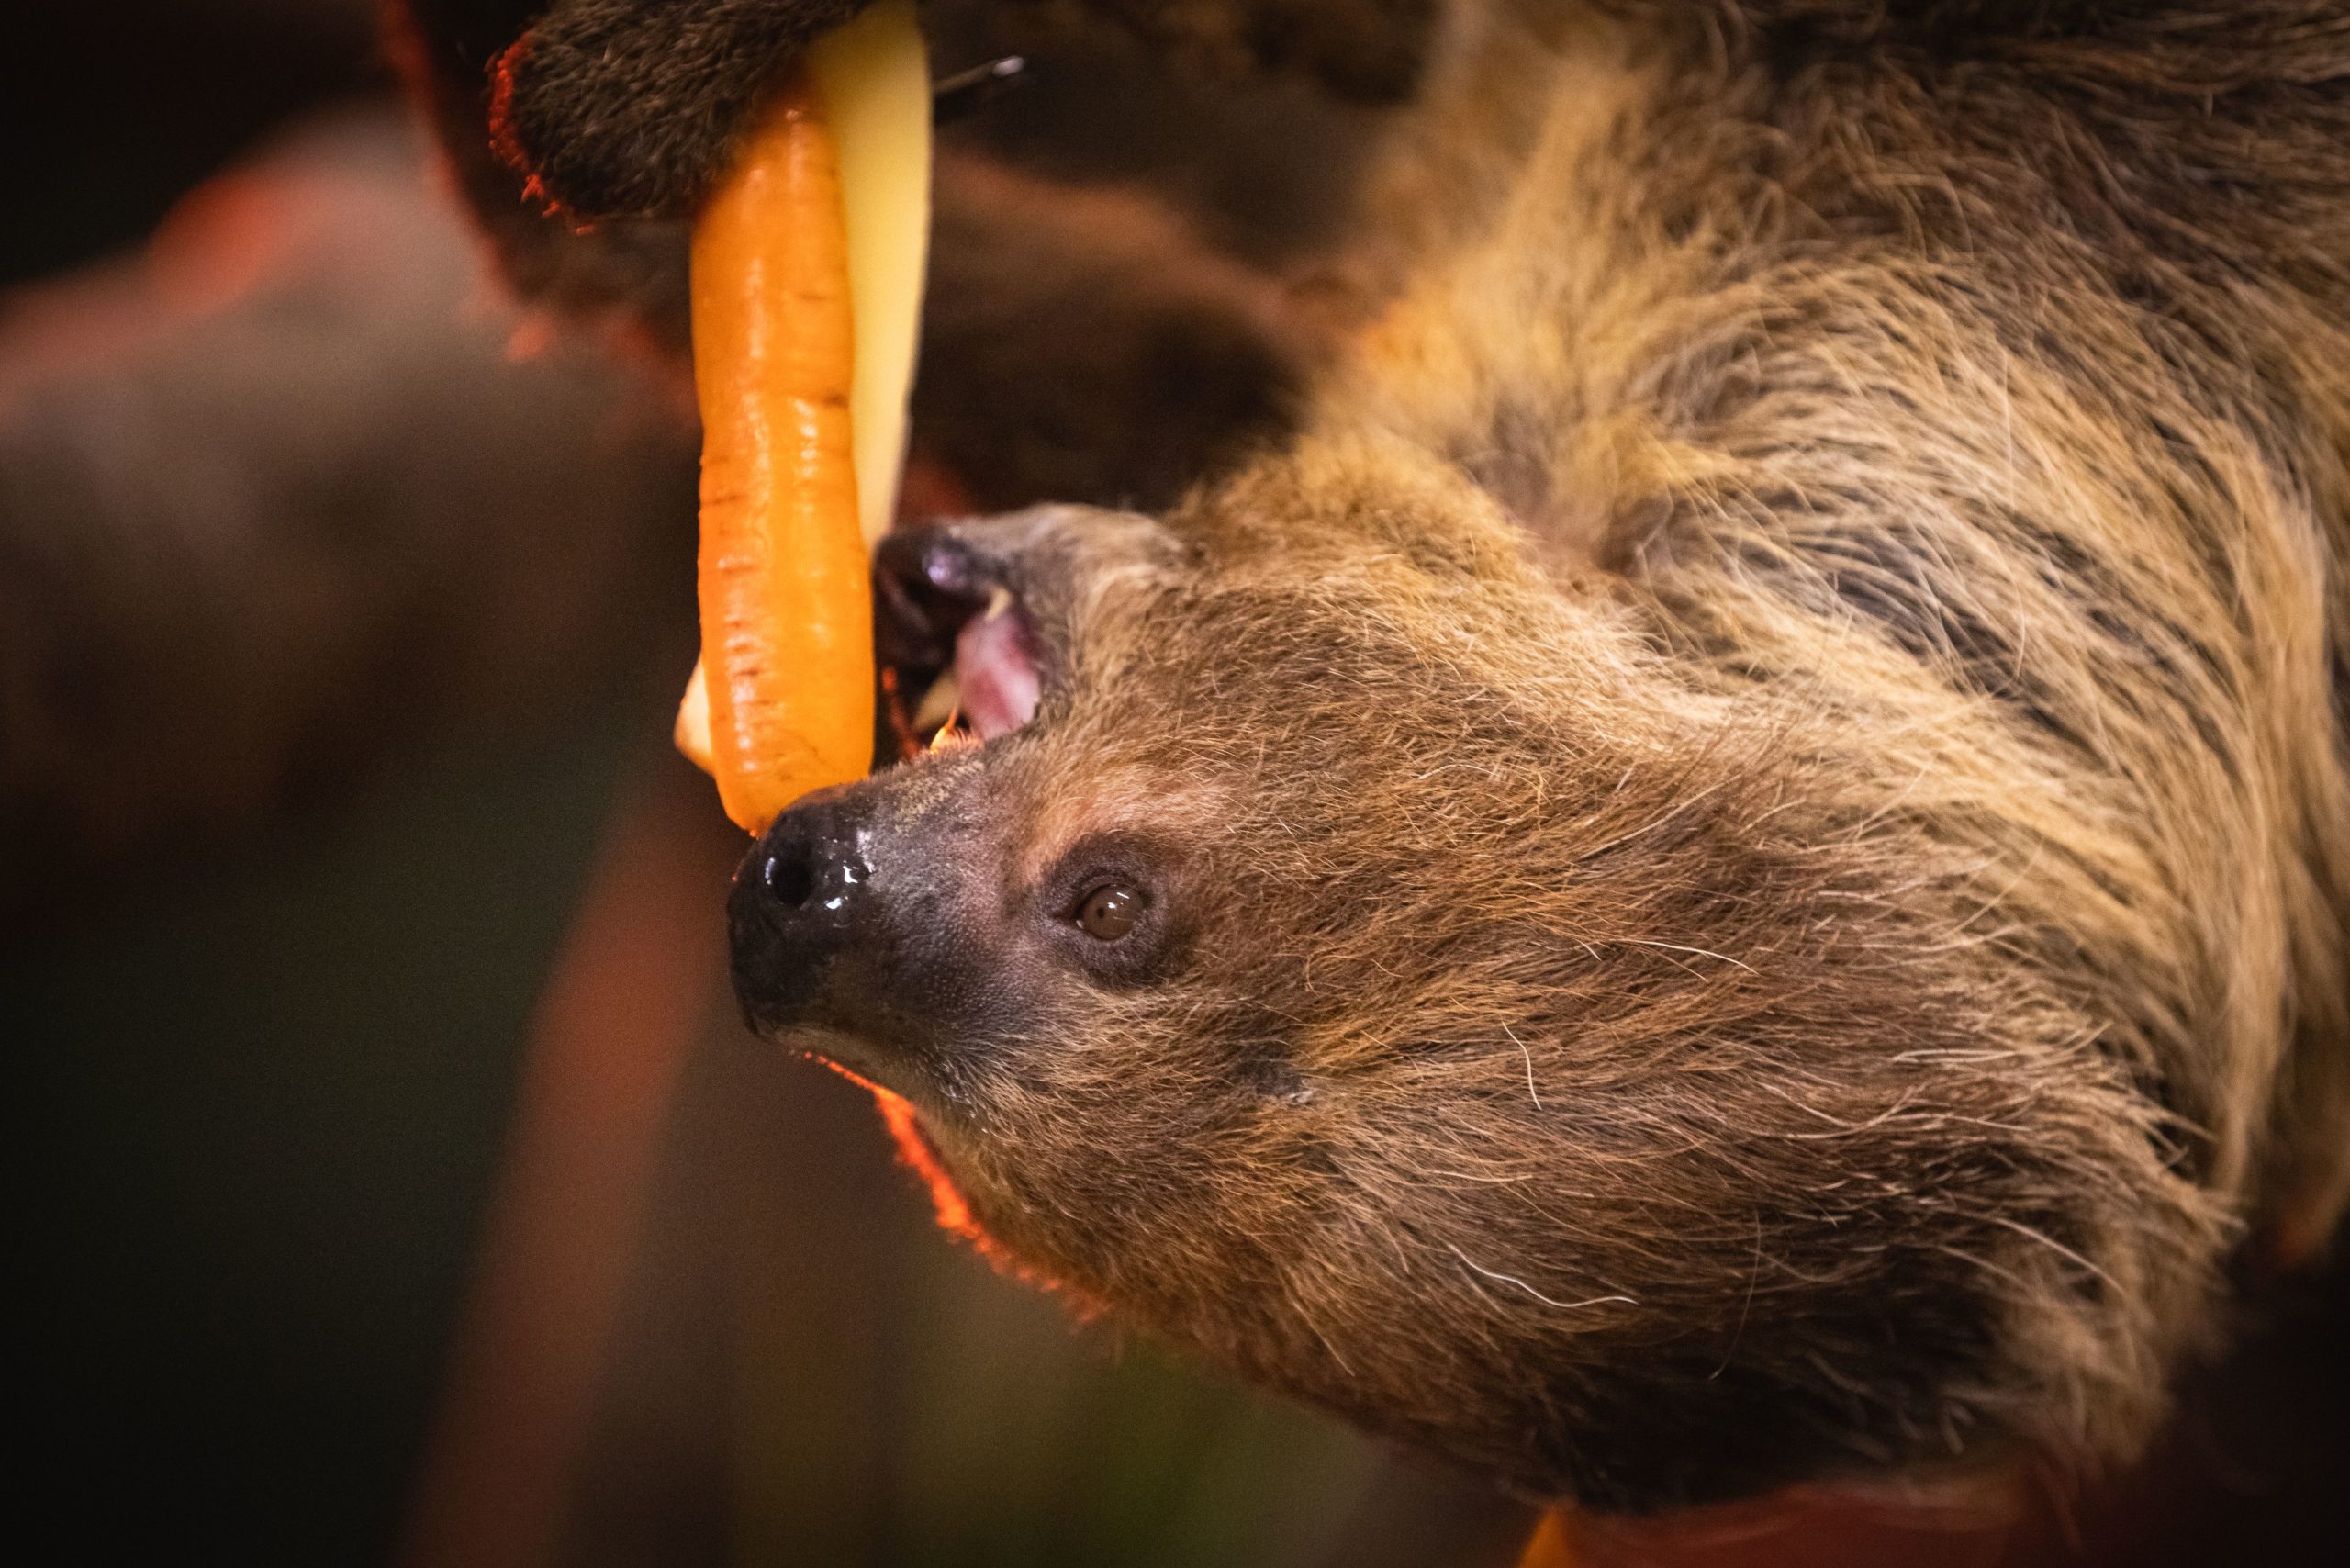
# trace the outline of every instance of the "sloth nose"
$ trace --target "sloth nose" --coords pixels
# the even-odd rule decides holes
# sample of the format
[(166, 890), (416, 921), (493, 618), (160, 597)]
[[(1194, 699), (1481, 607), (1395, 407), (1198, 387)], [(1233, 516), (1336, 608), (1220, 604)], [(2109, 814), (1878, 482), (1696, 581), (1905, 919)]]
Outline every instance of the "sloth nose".
[(728, 905), (731, 959), (738, 998), (755, 1028), (783, 1028), (808, 1022), (827, 991), (835, 962), (871, 921), (871, 868), (866, 857), (865, 809), (841, 790), (828, 790), (808, 797), (776, 818), (738, 869)]
[(865, 879), (865, 869), (857, 855), (856, 834), (832, 801), (787, 811), (762, 838), (755, 869), (761, 889), (777, 909), (822, 920), (826, 914), (839, 914)]
[(978, 1039), (1029, 1036), (1040, 1026), (1000, 937), (1003, 891), (987, 868), (998, 864), (971, 804), (956, 795), (942, 808), (938, 793), (952, 765), (911, 775), (901, 770), (811, 794), (775, 819), (737, 869), (728, 905), (732, 978), (743, 1015), (755, 1032), (824, 1056), (868, 1081), (907, 1094), (948, 1083)]

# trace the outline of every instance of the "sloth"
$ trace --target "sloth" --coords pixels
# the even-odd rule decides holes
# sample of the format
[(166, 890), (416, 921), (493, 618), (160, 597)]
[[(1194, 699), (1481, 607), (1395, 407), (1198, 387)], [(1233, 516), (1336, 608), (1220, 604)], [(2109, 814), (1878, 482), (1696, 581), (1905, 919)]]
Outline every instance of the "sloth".
[[(788, 811), (744, 861), (730, 902), (734, 980), (752, 1023), (887, 1090), (958, 1217), (1019, 1267), (1216, 1365), (1465, 1464), (1520, 1495), (1633, 1516), (1823, 1484), (2127, 1462), (2161, 1420), (2168, 1381), (2225, 1338), (2231, 1267), (2321, 1250), (2350, 1188), (2350, 15), (2325, 0), (1100, 0), (1098, 7), (1197, 65), (1386, 106), (1345, 244), (1360, 303), (1306, 328), (1243, 286), (1040, 261), (958, 263), (950, 166), (940, 289), (984, 295), (992, 266), (1030, 308), (992, 317), (1015, 379), (1169, 334), (1203, 350), (1212, 418), (1169, 395), (1147, 354), (1072, 373), (1131, 444), (1069, 491), (1033, 476), (1022, 510), (902, 528), (876, 561), (885, 655), (907, 680), (955, 668), (975, 734)], [(568, 0), (523, 27), (530, 6), (411, 0), (408, 61), (467, 192), (526, 291), (674, 327), (676, 231), (777, 64), (855, 0)], [(962, 430), (1038, 395), (991, 373), (946, 298), (917, 407)]]

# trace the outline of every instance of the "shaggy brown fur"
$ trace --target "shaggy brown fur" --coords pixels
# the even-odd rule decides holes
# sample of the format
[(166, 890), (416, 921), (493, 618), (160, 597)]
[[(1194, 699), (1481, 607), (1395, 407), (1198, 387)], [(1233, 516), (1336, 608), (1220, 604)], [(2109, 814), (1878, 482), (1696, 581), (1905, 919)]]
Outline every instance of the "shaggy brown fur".
[[(785, 818), (767, 850), (853, 824), (870, 923), (820, 976), (787, 970), (755, 878), (737, 891), (739, 974), (755, 1016), (826, 1030), (825, 1047), (905, 1093), (980, 1220), (1013, 1253), (1216, 1361), (1472, 1463), (1526, 1494), (1640, 1511), (1826, 1478), (1953, 1468), (2023, 1448), (2082, 1462), (2132, 1452), (2160, 1414), (2165, 1376), (2219, 1328), (2221, 1266), (2249, 1233), (2304, 1251), (2333, 1227), (2350, 1170), (2350, 14), (2315, 0), (1460, 4), (1448, 8), (1365, 228), (1396, 297), (1284, 443), (1153, 523), (1067, 510), (955, 529), (958, 548), (1016, 588), (1046, 677), (1043, 708), (1022, 732), (901, 767)], [(1117, 945), (1070, 935), (1070, 902), (1107, 877), (1139, 888), (1150, 913)]]

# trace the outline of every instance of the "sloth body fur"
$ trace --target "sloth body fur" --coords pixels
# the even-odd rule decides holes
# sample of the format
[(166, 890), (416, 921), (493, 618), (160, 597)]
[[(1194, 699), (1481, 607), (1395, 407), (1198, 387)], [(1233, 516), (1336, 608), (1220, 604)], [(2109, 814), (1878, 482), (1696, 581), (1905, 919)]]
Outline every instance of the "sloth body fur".
[[(1453, 1366), (1405, 1366), (1365, 1400), (1356, 1368), (1314, 1390), (1377, 1424), (1407, 1408), (1433, 1428), (1504, 1385), (1534, 1391), (1473, 1456), (1526, 1489), (1639, 1509), (1828, 1472), (1957, 1459), (2004, 1435), (2055, 1456), (2128, 1456), (2158, 1418), (2165, 1375), (2215, 1330), (2221, 1262), (2249, 1228), (2290, 1253), (2330, 1233), (2350, 1174), (2350, 792), (2344, 730), (2350, 654), (2350, 18), (2335, 6), (2242, 6), (2106, 23), (2128, 6), (1943, 6), (1906, 31), (1899, 6), (1764, 7), (1529, 7), (1460, 17), (1426, 91), (1427, 141), (1401, 151), (1382, 232), (1408, 237), (1400, 298), (1313, 401), (1296, 446), (1192, 504), (1203, 521), (1276, 519), (1388, 619), (1415, 610), (1387, 552), (1539, 598), (1461, 651), (1470, 686), (1528, 703), (1507, 722), (1597, 753), (1520, 774), (1459, 738), (1398, 734), (1420, 702), (1375, 690), (1310, 710), (1363, 750), (1457, 766), (1502, 855), (1445, 845), (1472, 812), (1335, 756), (1318, 777), (1458, 881), (1450, 917), (1353, 921), (1349, 1050), (1426, 1048), (1373, 1021), (1405, 1016), (1427, 1037), (1434, 990), (1451, 1050), (1487, 1041), (1477, 1161), (1449, 1129), (1377, 1162), (1389, 1180), (1475, 1192), (1487, 1240), (1438, 1306), (1395, 1283), (1394, 1340), (1439, 1314), (1492, 1357), (1473, 1391)], [(1449, 951), (1496, 920), (1592, 944), (1449, 983)], [(1491, 1198), (1533, 1162), (1571, 1175), (1551, 1201)], [(1354, 1255), (1407, 1199), (1367, 1179)], [(1593, 1125), (1648, 1128), (1641, 1155), (1579, 1142)], [(1545, 1426), (1590, 1433), (1558, 1454), (1510, 1446)], [(1411, 1119), (1378, 1103), (1359, 1113), (1399, 1139)], [(1460, 627), (1428, 626), (1404, 641), (1460, 646)]]

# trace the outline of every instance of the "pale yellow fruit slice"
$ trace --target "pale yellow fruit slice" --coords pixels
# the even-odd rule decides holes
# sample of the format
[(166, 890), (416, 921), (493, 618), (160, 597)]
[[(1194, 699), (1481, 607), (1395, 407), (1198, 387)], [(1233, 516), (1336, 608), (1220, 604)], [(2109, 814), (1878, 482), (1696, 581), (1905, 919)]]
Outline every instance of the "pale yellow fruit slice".
[(711, 752), (710, 709), (706, 671), (699, 659), (689, 677), (673, 725), (673, 741), (677, 750), (705, 772), (715, 776)]
[[(835, 140), (843, 190), (855, 348), (851, 398), (851, 424), (860, 526), (868, 547), (890, 526), (903, 467), (911, 387), (917, 352), (930, 221), (932, 84), (913, 0), (882, 0), (811, 46), (806, 64)], [(706, 676), (698, 662), (678, 711), (673, 735), (678, 750), (706, 771), (711, 770)]]
[(852, 420), (862, 529), (869, 548), (891, 524), (903, 468), (910, 394), (916, 358), (930, 223), (932, 82), (912, 0), (883, 0), (812, 45), (807, 56), (811, 75), (835, 136), (844, 196), (855, 335)]

